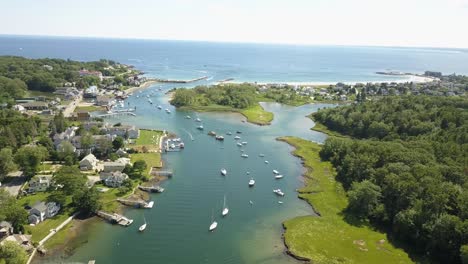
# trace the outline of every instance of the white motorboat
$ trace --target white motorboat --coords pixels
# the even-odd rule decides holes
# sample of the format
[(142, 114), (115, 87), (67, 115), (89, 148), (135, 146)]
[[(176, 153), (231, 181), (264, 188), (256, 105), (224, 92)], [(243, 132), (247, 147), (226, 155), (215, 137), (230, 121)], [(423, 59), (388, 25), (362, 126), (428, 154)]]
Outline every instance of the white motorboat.
[(225, 134), (229, 135), (232, 135), (232, 132), (228, 132)]
[(241, 157), (246, 158), (248, 158), (248, 155), (246, 154), (241, 154)]
[(196, 118), (195, 122), (196, 121), (197, 122), (201, 122), (201, 119), (200, 118)]
[(275, 175), (275, 179), (279, 179), (283, 178), (283, 175), (277, 174), (279, 175)]
[(247, 142), (243, 142), (240, 144), (244, 145), (247, 145)]
[(212, 221), (209, 227), (209, 231), (212, 231), (217, 228), (217, 224), (218, 225), (216, 221), (214, 221), (214, 216), (212, 211)]
[(280, 196), (284, 196), (285, 195), (284, 192), (281, 191), (281, 189), (274, 189), (273, 192), (278, 195)]
[(275, 174), (279, 174), (280, 173), (276, 170), (273, 170), (274, 175)]
[(219, 135), (214, 138), (219, 141), (224, 141), (224, 137), (220, 135)]
[(223, 168), (222, 170), (221, 168), (221, 174), (224, 176), (228, 175), (227, 174), (227, 170)]
[(191, 119), (191, 116), (187, 115), (185, 118), (187, 119)]
[(224, 196), (224, 201), (222, 213), (222, 216), (226, 216), (229, 212), (229, 210), (227, 206), (226, 205), (226, 196)]
[(267, 160), (263, 161), (267, 164), (269, 164), (269, 161)]
[(162, 106), (158, 105), (157, 107), (160, 111), (162, 108)]
[(251, 178), (248, 183), (249, 187), (251, 187), (255, 185), (255, 180), (252, 178)]
[(202, 130), (204, 129), (203, 125), (201, 125), (197, 127), (197, 129)]
[(172, 112), (168, 109), (165, 109), (165, 112), (169, 114), (170, 113)]
[(153, 103), (151, 99), (148, 99), (148, 101), (150, 104), (154, 104)]
[(262, 154), (259, 154), (259, 157), (264, 157), (266, 155)]
[(249, 202), (252, 206), (253, 205), (253, 201), (250, 200)]
[(154, 201), (151, 201), (147, 203), (143, 206), (145, 207), (143, 208), (150, 209), (154, 206)]
[(278, 201), (278, 204), (283, 204), (283, 201)]
[(240, 136), (235, 136), (234, 138), (235, 140), (239, 140), (240, 138)]
[(242, 147), (243, 145), (241, 143), (237, 143), (237, 146)]

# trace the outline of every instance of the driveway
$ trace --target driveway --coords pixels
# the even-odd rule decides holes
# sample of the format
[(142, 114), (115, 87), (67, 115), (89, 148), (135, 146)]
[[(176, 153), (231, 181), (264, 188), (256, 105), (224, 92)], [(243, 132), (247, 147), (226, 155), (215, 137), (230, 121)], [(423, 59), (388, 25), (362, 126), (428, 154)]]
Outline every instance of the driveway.
[(8, 174), (7, 177), (8, 178), (7, 182), (2, 182), (2, 186), (0, 188), (4, 189), (10, 193), (10, 195), (11, 195), (16, 197), (19, 193), (20, 190), (22, 186), (26, 181), (26, 177), (22, 177), (22, 172), (20, 171), (16, 171), (18, 172), (13, 172)]

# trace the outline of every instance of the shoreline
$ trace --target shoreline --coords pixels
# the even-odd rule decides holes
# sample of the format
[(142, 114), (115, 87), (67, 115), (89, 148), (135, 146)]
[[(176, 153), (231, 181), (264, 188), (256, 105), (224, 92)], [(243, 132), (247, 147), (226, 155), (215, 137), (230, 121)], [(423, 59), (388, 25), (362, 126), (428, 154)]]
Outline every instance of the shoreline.
[(243, 81), (224, 81), (216, 82), (216, 85), (225, 84), (232, 84), (253, 83), (259, 85), (282, 84), (294, 86), (303, 86), (326, 85), (335, 85), (338, 83), (343, 83), (347, 85), (351, 85), (371, 83), (408, 83), (406, 82), (423, 83), (437, 81), (437, 78), (430, 77), (417, 75), (404, 75), (408, 79), (400, 79), (394, 80), (388, 79), (388, 80), (362, 81), (297, 81), (289, 82), (291, 81), (269, 82)]
[(150, 80), (145, 82), (139, 86), (131, 87), (123, 91), (127, 94), (131, 93), (148, 88), (152, 85), (159, 82), (155, 80)]

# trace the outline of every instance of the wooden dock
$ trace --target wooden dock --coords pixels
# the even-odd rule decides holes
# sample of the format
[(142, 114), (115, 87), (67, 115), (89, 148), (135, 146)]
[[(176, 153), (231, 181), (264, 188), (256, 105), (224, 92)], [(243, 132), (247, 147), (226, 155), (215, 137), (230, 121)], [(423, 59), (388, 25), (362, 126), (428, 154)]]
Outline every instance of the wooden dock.
[(134, 207), (139, 208), (150, 208), (149, 205), (150, 203), (143, 200), (132, 200), (119, 198), (116, 200), (125, 205)]
[(188, 80), (180, 80), (162, 79), (156, 79), (157, 82), (168, 83), (190, 83), (202, 80), (208, 79), (210, 77), (206, 76), (203, 76), (201, 77)]
[(124, 226), (128, 226), (132, 224), (133, 223), (133, 219), (129, 219), (122, 215), (120, 215), (116, 213), (109, 213), (102, 211), (98, 211), (97, 214), (100, 217), (114, 224), (116, 224)]
[(173, 171), (169, 170), (151, 170), (150, 174), (154, 176), (163, 176), (172, 177), (173, 175)]
[(138, 187), (140, 190), (148, 192), (161, 193), (164, 191), (164, 188), (163, 188), (159, 186), (143, 186), (139, 185)]

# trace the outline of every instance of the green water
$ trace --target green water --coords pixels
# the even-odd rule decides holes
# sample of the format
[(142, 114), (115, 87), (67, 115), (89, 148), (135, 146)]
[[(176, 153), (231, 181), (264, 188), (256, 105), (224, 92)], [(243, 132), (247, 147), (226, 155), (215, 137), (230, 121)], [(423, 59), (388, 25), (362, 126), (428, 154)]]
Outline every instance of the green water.
[[(153, 87), (126, 100), (133, 106), (137, 106), (137, 117), (123, 117), (109, 121), (134, 124), (142, 128), (166, 129), (177, 134), (185, 141), (186, 148), (181, 152), (163, 154), (165, 166), (175, 172), (174, 177), (162, 184), (166, 191), (161, 194), (153, 194), (151, 198), (155, 201), (155, 207), (149, 210), (129, 209), (125, 214), (136, 221), (132, 226), (125, 228), (103, 222), (90, 226), (92, 233), (87, 242), (67, 258), (60, 256), (38, 259), (39, 263), (76, 262), (84, 263), (93, 258), (98, 264), (125, 263), (297, 263), (284, 253), (284, 246), (281, 238), (283, 221), (296, 216), (313, 214), (311, 207), (297, 197), (296, 189), (303, 185), (301, 175), (303, 171), (300, 160), (290, 154), (292, 148), (285, 143), (274, 140), (279, 136), (293, 135), (322, 143), (327, 136), (310, 130), (314, 123), (304, 116), (326, 105), (309, 105), (295, 108), (272, 103), (264, 104), (265, 109), (276, 114), (272, 126), (258, 126), (242, 122), (243, 117), (237, 114), (217, 113), (194, 113), (177, 111), (167, 103), (167, 97)], [(232, 136), (225, 135), (225, 142), (220, 142), (205, 134), (211, 129), (219, 133), (233, 132)], [(213, 232), (208, 232), (213, 209), (219, 227)], [(249, 143), (243, 147), (238, 147), (234, 138), (237, 130), (242, 131), (241, 140)], [(224, 194), (230, 211), (224, 219), (221, 214)], [(197, 131), (195, 117), (200, 117), (205, 128), (204, 132)], [(137, 229), (143, 222), (144, 214), (148, 223), (147, 230), (141, 234)], [(275, 188), (280, 188), (287, 194), (280, 199), (271, 191)], [(286, 177), (280, 180), (275, 180), (272, 172), (274, 168)], [(249, 178), (254, 176), (256, 183), (252, 189), (248, 187)], [(156, 108), (157, 104), (169, 109), (173, 112), (169, 114)], [(224, 177), (220, 175), (220, 168), (226, 168), (229, 174)], [(145, 95), (154, 93), (151, 98), (154, 104), (150, 106)], [(241, 148), (250, 156), (246, 159), (241, 157)], [(191, 115), (193, 119), (185, 119), (185, 115)], [(264, 158), (259, 157), (260, 153), (266, 154)]]

